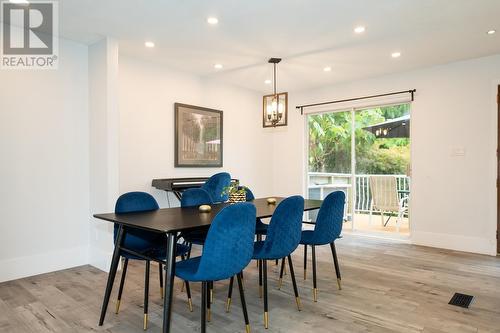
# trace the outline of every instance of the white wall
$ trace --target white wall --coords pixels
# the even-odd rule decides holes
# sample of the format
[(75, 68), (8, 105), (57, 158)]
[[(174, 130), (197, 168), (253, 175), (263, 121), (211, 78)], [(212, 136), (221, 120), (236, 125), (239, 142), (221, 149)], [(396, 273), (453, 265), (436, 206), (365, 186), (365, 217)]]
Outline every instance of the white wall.
[(58, 70), (0, 70), (0, 278), (0, 282), (87, 263), (89, 192), (87, 93), (87, 47), (60, 39), (60, 61)]
[[(114, 210), (114, 205), (119, 192), (119, 120), (118, 97), (118, 72), (119, 68), (118, 57), (118, 44), (116, 40), (105, 38), (89, 47), (89, 125), (90, 145), (89, 149), (90, 179), (90, 213), (110, 212)], [(108, 270), (113, 249), (113, 224), (92, 218), (89, 224), (89, 263), (103, 270)]]
[[(281, 194), (292, 194), (304, 191), (305, 160), (305, 135), (304, 118), (294, 109), (295, 105), (417, 88), (416, 99), (412, 106), (412, 201), (411, 205), (412, 241), (418, 244), (494, 255), (496, 251), (496, 154), (497, 127), (496, 87), (500, 82), (500, 55), (491, 57), (466, 61), (410, 72), (290, 94), (290, 125), (274, 135), (273, 184), (276, 191)], [(453, 147), (463, 147), (467, 153), (462, 157), (451, 156)]]
[[(119, 91), (120, 125), (120, 192), (140, 190), (152, 193), (163, 207), (168, 206), (165, 192), (156, 190), (151, 187), (151, 179), (156, 178), (169, 178), (187, 176), (205, 176), (224, 170), (230, 172), (232, 176), (240, 179), (243, 184), (247, 185), (259, 196), (270, 195), (272, 191), (272, 146), (271, 142), (273, 134), (263, 129), (261, 123), (261, 94), (211, 81), (125, 56), (120, 56)], [(224, 164), (222, 168), (174, 168), (174, 102), (190, 104), (223, 110)], [(169, 200), (173, 206), (178, 204), (172, 195)]]

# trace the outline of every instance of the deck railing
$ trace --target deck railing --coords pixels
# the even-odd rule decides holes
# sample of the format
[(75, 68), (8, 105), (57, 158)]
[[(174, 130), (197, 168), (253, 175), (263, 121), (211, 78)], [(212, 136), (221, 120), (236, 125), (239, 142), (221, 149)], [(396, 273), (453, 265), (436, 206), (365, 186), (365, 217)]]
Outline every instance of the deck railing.
[[(309, 198), (314, 199), (323, 199), (329, 193), (339, 189), (347, 192), (348, 204), (349, 206), (348, 211), (350, 211), (351, 193), (352, 188), (351, 183), (351, 174), (339, 173), (308, 172), (308, 190)], [(354, 208), (356, 213), (361, 212), (370, 212), (371, 195), (369, 177), (379, 175), (355, 174), (356, 183), (355, 186), (356, 198)], [(396, 177), (397, 189), (399, 192), (400, 197), (405, 196), (410, 189), (410, 178), (405, 175), (393, 175)]]

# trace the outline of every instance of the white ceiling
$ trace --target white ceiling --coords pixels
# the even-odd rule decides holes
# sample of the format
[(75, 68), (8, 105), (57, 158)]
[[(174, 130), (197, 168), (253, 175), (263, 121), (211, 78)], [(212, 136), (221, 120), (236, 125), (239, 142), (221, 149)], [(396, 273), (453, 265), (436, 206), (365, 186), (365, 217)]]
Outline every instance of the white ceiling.
[[(60, 0), (60, 32), (63, 37), (89, 44), (105, 36), (117, 37), (123, 53), (199, 75), (214, 78), (262, 92), (270, 92), (271, 86), (264, 84), (264, 80), (272, 77), (272, 66), (266, 63), (269, 57), (283, 57), (278, 69), (278, 90), (294, 91), (435, 65), (465, 59), (500, 53), (500, 0), (239, 0)], [(356, 25), (366, 25), (366, 32), (359, 36), (352, 31)], [(217, 16), (219, 25), (211, 26), (205, 20), (210, 16)], [(153, 40), (157, 46), (151, 50), (144, 47), (145, 40)], [(403, 53), (399, 59), (392, 59), (390, 55), (395, 51)], [(222, 63), (225, 67), (219, 71), (213, 68), (214, 63)], [(485, 34), (490, 29), (499, 30), (494, 36)], [(332, 66), (332, 72), (323, 72), (324, 66)]]

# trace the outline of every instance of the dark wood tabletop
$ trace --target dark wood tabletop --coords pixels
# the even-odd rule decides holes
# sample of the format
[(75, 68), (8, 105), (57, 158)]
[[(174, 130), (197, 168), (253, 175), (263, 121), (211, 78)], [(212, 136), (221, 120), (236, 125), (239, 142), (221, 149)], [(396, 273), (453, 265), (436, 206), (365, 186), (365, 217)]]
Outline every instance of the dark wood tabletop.
[[(219, 211), (231, 203), (214, 204), (210, 213), (200, 213), (197, 207), (180, 208), (182, 207), (158, 209), (154, 211), (133, 213), (119, 214), (112, 213), (104, 214), (95, 214), (94, 217), (100, 219), (130, 227), (143, 229), (151, 231), (164, 233), (182, 231), (198, 228), (210, 225), (213, 219)], [(257, 218), (264, 218), (271, 217), (276, 207), (285, 198), (276, 197), (276, 204), (267, 204), (267, 198), (259, 198), (251, 201), (256, 207)], [(313, 200), (305, 199), (304, 211), (319, 209), (323, 200)]]

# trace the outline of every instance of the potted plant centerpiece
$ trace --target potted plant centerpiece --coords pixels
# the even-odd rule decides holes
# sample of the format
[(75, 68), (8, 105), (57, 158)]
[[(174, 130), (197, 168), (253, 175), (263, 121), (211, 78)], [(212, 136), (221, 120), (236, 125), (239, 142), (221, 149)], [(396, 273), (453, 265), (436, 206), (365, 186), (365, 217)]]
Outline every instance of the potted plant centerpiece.
[(228, 186), (224, 188), (222, 195), (228, 195), (229, 199), (228, 199), (230, 203), (242, 202), (246, 202), (246, 188), (245, 186), (241, 186), (240, 187), (239, 182), (236, 182), (232, 183)]

